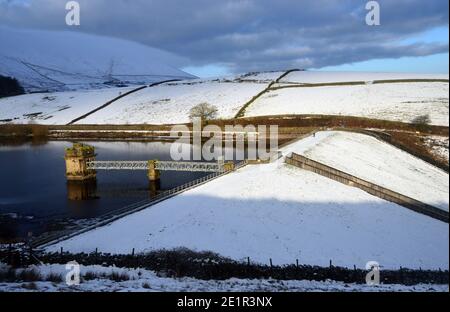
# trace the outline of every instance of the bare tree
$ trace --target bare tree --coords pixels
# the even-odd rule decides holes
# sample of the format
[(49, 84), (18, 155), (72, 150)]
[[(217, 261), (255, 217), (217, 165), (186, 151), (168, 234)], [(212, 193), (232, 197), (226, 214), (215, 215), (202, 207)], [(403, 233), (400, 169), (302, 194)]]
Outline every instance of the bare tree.
[(204, 121), (211, 120), (217, 118), (218, 112), (218, 110), (216, 106), (208, 104), (209, 103), (202, 103), (195, 106), (190, 110), (189, 117), (192, 121), (195, 118), (200, 118)]
[(428, 127), (431, 123), (431, 119), (429, 115), (427, 114), (425, 115), (423, 115), (415, 117), (412, 121), (412, 122), (416, 127), (419, 131), (423, 132), (427, 131)]
[(424, 126), (429, 125), (431, 122), (430, 116), (427, 114), (425, 115), (423, 115), (415, 117), (412, 121), (413, 124)]

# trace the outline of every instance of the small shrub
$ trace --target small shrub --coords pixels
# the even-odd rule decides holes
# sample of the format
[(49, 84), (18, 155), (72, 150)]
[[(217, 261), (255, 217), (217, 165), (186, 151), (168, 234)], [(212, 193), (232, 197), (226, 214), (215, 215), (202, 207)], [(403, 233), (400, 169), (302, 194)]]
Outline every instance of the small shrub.
[(63, 280), (62, 276), (59, 274), (55, 273), (51, 273), (46, 277), (46, 281), (52, 282), (55, 283), (61, 283)]
[(107, 278), (113, 281), (118, 282), (129, 281), (130, 279), (130, 277), (125, 273), (124, 272), (120, 273), (116, 272), (112, 272)]
[(87, 272), (84, 276), (83, 274), (83, 279), (87, 281), (89, 281), (94, 280), (99, 278), (98, 275), (94, 272), (88, 271), (90, 272)]
[(0, 282), (12, 282), (17, 281), (17, 274), (16, 270), (12, 268), (7, 268), (9, 269), (0, 271)]
[(29, 290), (33, 290), (34, 291), (38, 290), (38, 288), (36, 284), (37, 283), (32, 282), (30, 283), (28, 283), (22, 284), (22, 288)]
[(431, 123), (431, 119), (429, 115), (430, 114), (425, 114), (427, 115), (423, 115), (415, 117), (412, 121), (413, 124), (417, 125), (426, 126), (430, 124)]
[(412, 123), (416, 126), (419, 131), (424, 132), (428, 129), (431, 122), (430, 116), (428, 114), (426, 115), (422, 115), (417, 117), (412, 120)]
[(39, 272), (34, 269), (25, 269), (18, 274), (18, 278), (20, 281), (27, 282), (33, 282), (42, 280), (42, 278)]

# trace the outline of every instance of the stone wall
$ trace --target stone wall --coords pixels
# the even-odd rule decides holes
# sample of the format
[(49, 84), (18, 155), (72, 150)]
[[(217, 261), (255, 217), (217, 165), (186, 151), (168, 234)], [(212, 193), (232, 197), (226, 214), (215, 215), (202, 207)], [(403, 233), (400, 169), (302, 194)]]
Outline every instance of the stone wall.
[(292, 153), (291, 157), (286, 157), (286, 163), (298, 167), (321, 175), (347, 185), (360, 188), (370, 194), (402, 206), (414, 211), (448, 223), (449, 221), (449, 213), (443, 210), (424, 203), (404, 195), (398, 193), (383, 187), (367, 181), (315, 161), (298, 154)]

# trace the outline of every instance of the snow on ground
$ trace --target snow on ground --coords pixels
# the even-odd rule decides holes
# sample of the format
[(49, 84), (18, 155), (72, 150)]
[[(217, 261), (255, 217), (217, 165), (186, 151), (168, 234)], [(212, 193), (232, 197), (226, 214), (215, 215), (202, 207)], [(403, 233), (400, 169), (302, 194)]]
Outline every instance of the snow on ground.
[(393, 80), (416, 79), (449, 79), (449, 74), (424, 74), (402, 73), (389, 73), (367, 72), (334, 72), (312, 71), (296, 71), (290, 73), (280, 81), (281, 84), (286, 83), (323, 83), (346, 82), (353, 82), (360, 81), (371, 82), (377, 80)]
[(431, 152), (437, 156), (447, 160), (448, 163), (449, 159), (449, 137), (433, 136), (429, 136), (425, 138), (425, 143), (431, 150)]
[[(355, 133), (331, 131), (317, 133), (315, 138), (310, 140), (310, 145), (306, 147), (304, 142), (297, 143), (304, 147), (298, 151), (302, 155), (363, 179), (447, 211), (449, 211), (449, 175), (445, 172), (403, 151), (369, 136)], [(295, 145), (290, 148), (295, 149)]]
[[(449, 83), (428, 82), (423, 83), (370, 84), (357, 86), (343, 86), (304, 88), (293, 88), (271, 91), (260, 98), (247, 109), (246, 117), (258, 116), (294, 114), (315, 114), (357, 116), (406, 122), (412, 122), (416, 117), (429, 114), (433, 125), (449, 126)], [(164, 124), (189, 122), (189, 110), (203, 101), (218, 107), (218, 118), (233, 118), (243, 105), (267, 87), (268, 83), (277, 79), (284, 72), (262, 72), (240, 75), (214, 80), (202, 80), (198, 79), (167, 84), (145, 89), (125, 97), (102, 110), (77, 123), (82, 124)], [(32, 121), (44, 124), (64, 124), (102, 105), (130, 88), (113, 89), (80, 92), (34, 94), (0, 99), (0, 120), (12, 120), (16, 123), (26, 123)], [(332, 73), (302, 72), (293, 72), (286, 77), (294, 80), (302, 75), (309, 78), (304, 81), (329, 81), (352, 79), (363, 80), (369, 78), (418, 78), (419, 76), (404, 76), (397, 74)], [(37, 116), (31, 115), (36, 113), (43, 113)], [(419, 75), (421, 77), (435, 77)]]
[[(126, 269), (96, 266), (80, 266), (80, 272), (82, 277), (88, 273), (92, 273), (100, 275), (98, 279), (82, 281), (79, 286), (67, 286), (64, 281), (67, 271), (64, 265), (42, 265), (28, 268), (34, 269), (41, 274), (43, 280), (51, 276), (60, 275), (64, 282), (53, 282), (39, 281), (32, 284), (28, 283), (10, 283), (0, 282), (0, 291), (14, 292), (27, 291), (52, 292), (75, 292), (79, 291), (88, 292), (243, 292), (352, 292), (356, 291), (369, 292), (448, 292), (448, 285), (432, 285), (422, 284), (413, 286), (395, 285), (387, 285), (371, 286), (360, 284), (348, 284), (340, 282), (330, 281), (319, 282), (315, 281), (299, 281), (295, 280), (283, 281), (268, 279), (231, 279), (222, 281), (218, 280), (199, 280), (191, 278), (170, 278), (160, 277), (154, 272), (141, 269)], [(129, 281), (112, 281), (106, 277), (113, 273), (129, 277)]]
[(178, 78), (189, 79), (195, 77), (174, 67), (182, 63), (183, 59), (170, 53), (126, 40), (86, 34), (80, 32), (29, 30), (0, 27), (0, 40), (2, 44), (0, 52), (0, 75), (15, 77), (27, 91), (61, 91), (98, 88), (104, 88), (105, 84), (120, 85), (125, 84), (138, 85)]
[(0, 99), (0, 122), (12, 120), (12, 122), (25, 124), (32, 122), (43, 124), (66, 124), (78, 117), (89, 112), (122, 94), (134, 89), (134, 88), (116, 88), (96, 90), (66, 92), (30, 94)]
[(412, 122), (416, 117), (429, 114), (433, 125), (449, 126), (449, 83), (426, 82), (422, 83), (371, 84), (354, 86), (338, 86), (303, 88), (290, 88), (271, 91), (260, 98), (247, 109), (246, 117), (257, 116), (293, 114), (310, 114), (355, 116), (406, 122)]
[(78, 122), (80, 124), (157, 124), (185, 123), (189, 122), (189, 112), (191, 108), (201, 103), (205, 102), (218, 107), (218, 118), (233, 118), (242, 106), (256, 94), (263, 90), (268, 85), (264, 83), (237, 83), (206, 81), (201, 83), (187, 84), (179, 83), (162, 85), (146, 89), (121, 99), (108, 107)]
[[(249, 166), (139, 212), (116, 221), (111, 224), (48, 247), (47, 251), (59, 251), (60, 247), (73, 252), (92, 252), (97, 248), (102, 252), (129, 254), (133, 247), (137, 252), (184, 247), (198, 251), (209, 250), (240, 261), (248, 257), (259, 263), (267, 263), (272, 257), (274, 264), (293, 264), (297, 258), (304, 264), (327, 266), (332, 258), (334, 265), (350, 267), (364, 267), (368, 261), (377, 260), (384, 268), (397, 268), (401, 267), (435, 269), (449, 267), (449, 225), (370, 195), (361, 190), (344, 185), (313, 173), (286, 165), (274, 164)], [(311, 139), (296, 143), (295, 150), (302, 151), (302, 142), (309, 147)]]

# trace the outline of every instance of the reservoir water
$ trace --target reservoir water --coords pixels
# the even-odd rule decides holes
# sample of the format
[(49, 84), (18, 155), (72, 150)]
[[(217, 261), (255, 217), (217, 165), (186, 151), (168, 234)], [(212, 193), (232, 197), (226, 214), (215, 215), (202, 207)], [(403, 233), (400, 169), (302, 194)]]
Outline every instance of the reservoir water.
[[(4, 243), (38, 236), (43, 233), (62, 229), (89, 219), (99, 217), (114, 210), (145, 199), (149, 199), (160, 191), (168, 190), (209, 174), (194, 172), (161, 172), (161, 182), (157, 185), (152, 185), (146, 175), (146, 171), (97, 171), (97, 181), (91, 185), (83, 185), (67, 183), (65, 175), (64, 149), (72, 145), (72, 142), (52, 141), (38, 145), (30, 143), (18, 146), (0, 146), (0, 242)], [(135, 142), (88, 142), (96, 148), (97, 160), (170, 160), (170, 147), (172, 143), (154, 142), (141, 143)]]

